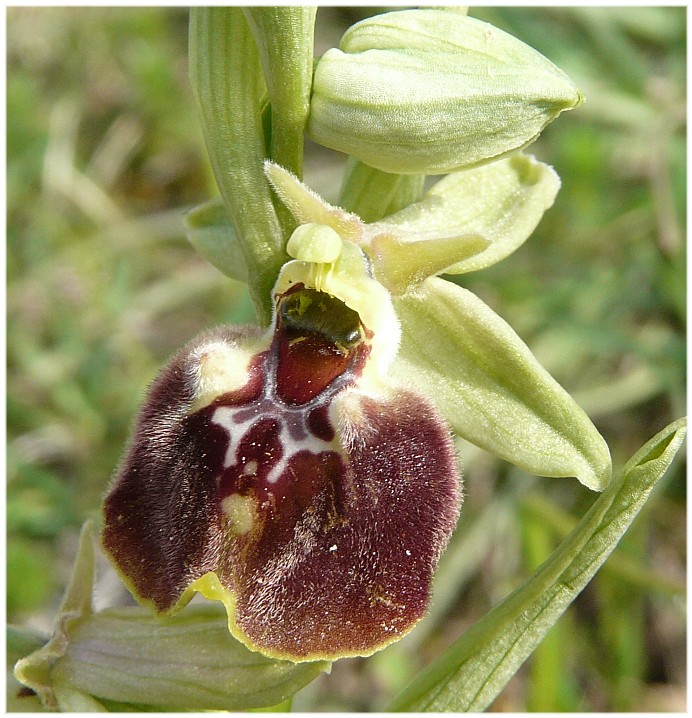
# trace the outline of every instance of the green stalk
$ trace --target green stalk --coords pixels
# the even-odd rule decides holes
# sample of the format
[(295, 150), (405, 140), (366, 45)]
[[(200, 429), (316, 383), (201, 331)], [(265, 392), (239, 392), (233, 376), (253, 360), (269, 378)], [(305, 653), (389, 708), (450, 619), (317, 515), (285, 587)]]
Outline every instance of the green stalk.
[(281, 266), (287, 259), (284, 248), (285, 238), (273, 204), (271, 190), (263, 172), (263, 163), (268, 154), (264, 141), (261, 111), (262, 99), (266, 90), (263, 79), (259, 54), (250, 29), (241, 9), (236, 7), (196, 7), (191, 10), (190, 21), (189, 56), (191, 82), (201, 116), (204, 134), (212, 165), (221, 194), (230, 216), (247, 265), (249, 287), (261, 324), (268, 324), (271, 317), (271, 291)]
[(261, 7), (245, 8), (243, 11), (255, 38), (259, 51), (271, 105), (271, 159), (302, 179), (304, 144), (304, 132), (309, 109), (313, 69), (314, 27), (317, 7)]
[(375, 222), (421, 199), (423, 195), (425, 175), (407, 175), (384, 172), (369, 166), (351, 157), (348, 162), (338, 204), (345, 209), (358, 215), (366, 222)]

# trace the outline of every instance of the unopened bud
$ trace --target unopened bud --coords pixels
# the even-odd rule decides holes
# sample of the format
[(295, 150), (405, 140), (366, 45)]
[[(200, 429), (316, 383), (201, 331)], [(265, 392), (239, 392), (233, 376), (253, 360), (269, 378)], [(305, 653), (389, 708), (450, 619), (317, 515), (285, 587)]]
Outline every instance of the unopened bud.
[(563, 111), (580, 105), (584, 97), (565, 74), (543, 56), (509, 34), (478, 20), (442, 10), (425, 9), (392, 12), (361, 21), (346, 32), (338, 49), (330, 49), (319, 61), (315, 74), (308, 133), (318, 143), (353, 156), (367, 164), (389, 173), (445, 173), (482, 163), (520, 149), (535, 140), (546, 125)]

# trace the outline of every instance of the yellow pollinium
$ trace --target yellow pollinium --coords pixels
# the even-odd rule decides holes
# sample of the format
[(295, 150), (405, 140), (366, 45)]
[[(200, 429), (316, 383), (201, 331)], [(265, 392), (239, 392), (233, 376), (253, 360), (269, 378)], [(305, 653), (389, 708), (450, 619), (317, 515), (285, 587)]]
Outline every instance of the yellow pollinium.
[(322, 263), (334, 263), (341, 253), (343, 243), (341, 238), (335, 230), (328, 226), (315, 223), (306, 223), (296, 228), (288, 242), (287, 247), (288, 254), (294, 258), (305, 262)]

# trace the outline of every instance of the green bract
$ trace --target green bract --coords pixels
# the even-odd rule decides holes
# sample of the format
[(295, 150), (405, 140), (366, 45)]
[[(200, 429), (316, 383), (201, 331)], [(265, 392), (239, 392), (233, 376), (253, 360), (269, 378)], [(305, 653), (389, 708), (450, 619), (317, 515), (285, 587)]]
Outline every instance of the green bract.
[[(280, 222), (272, 202), (270, 190), (260, 168), (267, 151), (262, 122), (262, 102), (267, 89), (261, 81), (260, 58), (253, 36), (240, 8), (195, 8), (190, 15), (189, 55), (191, 83), (199, 110), (211, 162), (223, 200), (236, 233), (245, 239), (240, 245), (254, 301), (263, 320), (268, 321), (269, 308), (262, 298), (268, 294), (282, 260)], [(251, 209), (246, 202), (246, 196), (254, 197)], [(233, 47), (235, 52), (228, 52), (228, 47)]]
[(316, 67), (307, 131), (316, 142), (353, 156), (374, 167), (391, 173), (434, 174), (449, 172), (497, 158), (521, 148), (534, 141), (545, 126), (563, 111), (577, 106), (584, 98), (565, 74), (532, 48), (490, 25), (464, 15), (436, 9), (396, 11), (367, 19), (347, 30), (338, 49), (327, 50)]

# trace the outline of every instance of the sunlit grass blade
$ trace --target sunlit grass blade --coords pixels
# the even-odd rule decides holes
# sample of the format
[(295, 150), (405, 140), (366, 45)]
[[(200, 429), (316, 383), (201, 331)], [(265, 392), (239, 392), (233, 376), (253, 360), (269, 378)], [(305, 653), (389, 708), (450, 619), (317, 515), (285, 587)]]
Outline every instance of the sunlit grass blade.
[(406, 711), (479, 711), (487, 708), (550, 629), (607, 558), (644, 504), (655, 485), (669, 467), (682, 443), (686, 432), (686, 419), (680, 419), (667, 427), (641, 448), (626, 465), (620, 475), (595, 502), (574, 530), (551, 555), (530, 579), (476, 624), (412, 682), (392, 703), (391, 710)]

